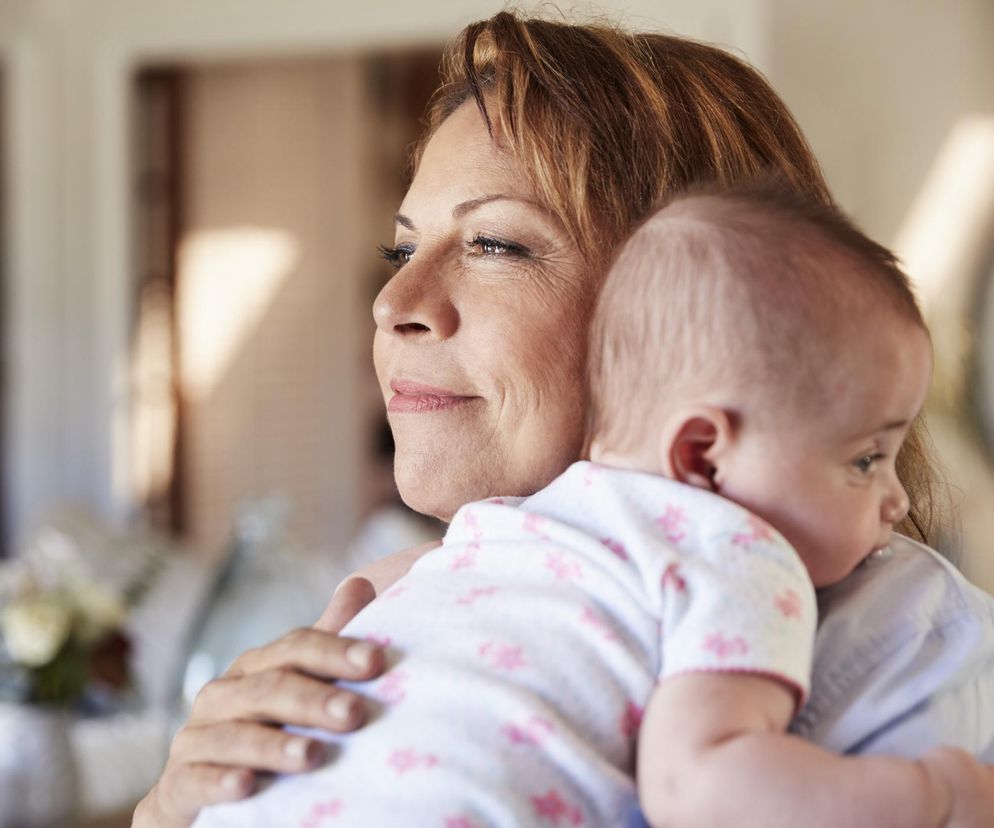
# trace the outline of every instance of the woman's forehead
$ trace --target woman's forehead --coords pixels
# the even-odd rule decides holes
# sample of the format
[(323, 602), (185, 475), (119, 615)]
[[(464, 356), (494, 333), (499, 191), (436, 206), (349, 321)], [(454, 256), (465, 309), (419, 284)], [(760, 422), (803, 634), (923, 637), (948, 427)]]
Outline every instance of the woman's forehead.
[(500, 137), (499, 128), (495, 122), (495, 136), (491, 137), (481, 116), (474, 104), (466, 102), (441, 124), (426, 146), (404, 203), (440, 202), (438, 206), (452, 208), (460, 203), (497, 194), (525, 200), (535, 200), (530, 175), (507, 149)]

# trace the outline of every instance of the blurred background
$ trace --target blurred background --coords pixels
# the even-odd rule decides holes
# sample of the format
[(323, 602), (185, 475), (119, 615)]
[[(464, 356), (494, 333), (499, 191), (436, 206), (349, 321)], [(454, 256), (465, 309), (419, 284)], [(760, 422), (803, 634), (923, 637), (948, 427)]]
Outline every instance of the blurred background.
[[(51, 556), (53, 547), (111, 570), (128, 557), (142, 556), (140, 600), (126, 618), (136, 685), (131, 702), (73, 723), (81, 820), (127, 811), (156, 777), (173, 722), (187, 699), (236, 652), (314, 618), (340, 577), (363, 561), (439, 533), (398, 505), (390, 477), (391, 444), (371, 363), (371, 302), (387, 275), (374, 246), (392, 241), (392, 217), (406, 185), (407, 152), (436, 79), (441, 45), (468, 22), (496, 12), (494, 2), (279, 0), (0, 0), (0, 416), (0, 557)], [(919, 286), (939, 352), (931, 427), (951, 482), (962, 529), (946, 531), (945, 547), (977, 584), (994, 591), (994, 294), (994, 4), (987, 0), (645, 0), (605, 3), (576, 7), (581, 18), (600, 13), (631, 28), (667, 31), (722, 44), (758, 66), (792, 107), (840, 202), (873, 237), (898, 249)]]

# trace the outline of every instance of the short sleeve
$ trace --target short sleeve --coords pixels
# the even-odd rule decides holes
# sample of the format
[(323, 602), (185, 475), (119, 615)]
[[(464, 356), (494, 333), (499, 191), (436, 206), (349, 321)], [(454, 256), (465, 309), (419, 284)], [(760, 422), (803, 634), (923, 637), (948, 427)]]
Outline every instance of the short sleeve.
[(796, 692), (798, 707), (806, 700), (809, 691), (817, 608), (813, 585), (795, 550), (774, 530), (752, 515), (745, 515), (691, 551), (681, 550), (677, 558), (667, 563), (661, 577), (663, 600), (661, 679), (688, 672), (722, 671), (755, 673), (783, 682)]

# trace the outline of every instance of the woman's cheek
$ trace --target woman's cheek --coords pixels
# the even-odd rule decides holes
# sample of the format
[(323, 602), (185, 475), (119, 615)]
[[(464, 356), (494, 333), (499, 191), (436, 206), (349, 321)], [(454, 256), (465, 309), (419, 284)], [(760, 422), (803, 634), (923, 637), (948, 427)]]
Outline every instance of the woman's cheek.
[(515, 423), (505, 422), (513, 452), (509, 459), (511, 467), (517, 467), (517, 476), (530, 480), (534, 491), (546, 484), (579, 457), (585, 423), (582, 337), (566, 326), (554, 333), (548, 326), (517, 342), (518, 372), (508, 375), (508, 400), (518, 412)]

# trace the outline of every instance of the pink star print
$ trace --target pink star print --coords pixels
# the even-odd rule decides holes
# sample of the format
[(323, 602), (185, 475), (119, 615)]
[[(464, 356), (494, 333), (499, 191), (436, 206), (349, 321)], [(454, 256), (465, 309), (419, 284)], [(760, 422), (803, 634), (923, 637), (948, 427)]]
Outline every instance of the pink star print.
[(462, 569), (471, 568), (475, 565), (475, 549), (471, 546), (464, 551), (458, 554), (453, 560), (450, 566), (450, 571), (457, 571)]
[(600, 468), (591, 464), (585, 469), (582, 480), (585, 486), (591, 486), (597, 473), (599, 474)]
[(534, 513), (527, 513), (524, 518), (523, 523), (523, 529), (527, 532), (535, 534), (544, 539), (548, 539), (542, 530), (545, 521), (542, 516)]
[(494, 585), (489, 587), (477, 587), (470, 590), (469, 592), (457, 599), (456, 603), (460, 605), (471, 605), (480, 598), (490, 596), (497, 592), (499, 588)]
[(734, 534), (732, 541), (733, 545), (748, 546), (753, 543), (763, 541), (772, 541), (774, 536), (771, 528), (766, 522), (750, 514), (746, 519), (747, 527), (747, 531)]
[(522, 653), (522, 648), (518, 646), (503, 645), (492, 641), (488, 641), (479, 647), (479, 654), (488, 658), (494, 667), (510, 672), (524, 666), (525, 662)]
[(704, 650), (713, 652), (719, 658), (725, 658), (732, 655), (748, 653), (749, 649), (748, 645), (744, 639), (740, 636), (730, 639), (726, 638), (722, 633), (712, 633), (706, 637), (703, 646)]
[(582, 570), (578, 562), (566, 560), (562, 552), (550, 552), (545, 556), (544, 568), (551, 571), (558, 580), (582, 579)]
[(376, 698), (385, 704), (394, 705), (406, 699), (406, 691), (405, 684), (409, 676), (405, 671), (394, 669), (385, 674), (374, 691)]
[(299, 824), (300, 828), (319, 828), (326, 817), (335, 817), (339, 815), (342, 807), (341, 801), (337, 799), (326, 801), (313, 804), (309, 813)]
[(436, 766), (439, 761), (436, 756), (428, 754), (418, 754), (413, 748), (395, 749), (388, 759), (386, 763), (400, 775), (421, 768), (430, 768)]
[(802, 609), (800, 597), (796, 591), (792, 589), (788, 589), (776, 596), (775, 601), (777, 607), (785, 618), (800, 618)]
[(479, 520), (475, 513), (471, 509), (467, 509), (464, 514), (464, 522), (469, 529), (474, 539), (479, 540), (482, 536), (482, 531), (479, 527)]
[(685, 579), (679, 573), (679, 565), (675, 563), (670, 563), (665, 569), (661, 578), (661, 584), (664, 589), (668, 586), (672, 586), (677, 592), (686, 592), (687, 587)]
[(392, 599), (398, 597), (407, 590), (407, 587), (403, 585), (398, 585), (393, 587), (385, 593), (383, 597)]
[(523, 725), (508, 723), (501, 729), (505, 736), (514, 744), (537, 746), (541, 745), (547, 737), (555, 731), (554, 725), (548, 720), (539, 716), (533, 716)]
[(620, 732), (627, 738), (633, 738), (638, 732), (644, 712), (643, 708), (637, 705), (629, 700), (620, 720)]
[(583, 821), (582, 813), (579, 808), (564, 800), (555, 789), (551, 789), (542, 796), (533, 796), (531, 800), (536, 816), (555, 825), (561, 825), (560, 819), (565, 820), (562, 824), (571, 825), (581, 825)]
[(444, 828), (481, 828), (480, 824), (464, 816), (456, 816), (454, 817), (449, 817), (445, 819)]
[(582, 611), (580, 621), (598, 630), (606, 641), (616, 641), (620, 638), (603, 616), (589, 606), (585, 606)]
[(628, 560), (629, 556), (628, 556), (624, 546), (619, 542), (609, 538), (601, 538), (601, 543), (611, 551), (617, 557), (622, 560)]
[(662, 529), (667, 540), (673, 543), (677, 543), (685, 537), (685, 533), (681, 527), (686, 520), (686, 515), (681, 508), (673, 506), (667, 506), (665, 513), (656, 520), (657, 525)]

